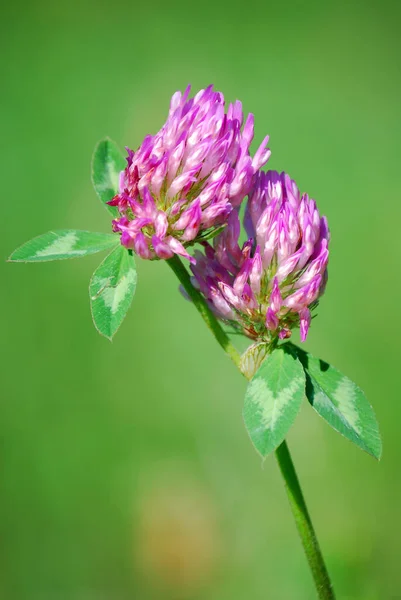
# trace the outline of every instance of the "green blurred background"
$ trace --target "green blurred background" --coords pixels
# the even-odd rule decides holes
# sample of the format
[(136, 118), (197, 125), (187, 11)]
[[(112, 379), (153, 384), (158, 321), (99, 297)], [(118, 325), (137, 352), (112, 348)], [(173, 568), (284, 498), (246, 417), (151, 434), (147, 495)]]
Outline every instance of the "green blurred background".
[[(212, 82), (232, 101), (239, 97), (256, 118), (256, 145), (267, 132), (271, 135), (269, 168), (286, 169), (327, 214), (332, 232), (330, 281), (306, 347), (337, 366), (360, 384), (375, 407), (385, 442), (380, 465), (335, 433), (306, 405), (288, 438), (339, 599), (382, 600), (401, 598), (400, 368), (399, 364), (400, 234), (401, 67), (400, 12), (398, 2), (211, 2), (83, 2), (22, 1), (2, 6), (1, 29), (2, 234), (0, 242), (3, 259), (23, 241), (55, 227), (110, 231), (109, 215), (100, 205), (90, 184), (90, 156), (97, 141), (107, 134), (123, 146), (137, 147), (146, 133), (158, 131), (166, 115), (171, 94), (191, 82), (196, 90)], [(243, 428), (241, 410), (245, 384), (216, 344), (189, 303), (178, 294), (176, 281), (163, 263), (138, 262), (139, 284), (131, 311), (112, 344), (98, 336), (91, 322), (87, 290), (89, 277), (101, 257), (39, 265), (2, 265), (2, 382), (0, 457), (0, 596), (6, 600), (313, 600), (314, 590), (273, 456), (262, 466)]]

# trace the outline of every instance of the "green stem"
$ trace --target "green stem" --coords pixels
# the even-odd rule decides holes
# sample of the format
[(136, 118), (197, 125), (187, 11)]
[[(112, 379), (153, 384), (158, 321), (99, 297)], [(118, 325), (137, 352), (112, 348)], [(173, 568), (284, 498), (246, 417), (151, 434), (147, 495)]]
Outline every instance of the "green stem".
[[(301, 540), (312, 574), (318, 595), (320, 600), (334, 600), (335, 596), (319, 545), (307, 508), (286, 440), (276, 449), (276, 458), (283, 477), (290, 505)], [(167, 262), (178, 278), (183, 287), (220, 345), (241, 372), (241, 355), (231, 342), (228, 336), (223, 330), (219, 322), (212, 312), (201, 294), (192, 286), (189, 274), (178, 256), (174, 255)]]
[(276, 456), (284, 481), (290, 505), (309, 565), (312, 573), (318, 595), (321, 600), (334, 600), (335, 596), (330, 579), (306, 504), (289, 450), (288, 446), (285, 439), (276, 451)]
[(174, 255), (173, 257), (167, 260), (167, 262), (177, 277), (190, 298), (207, 325), (220, 345), (240, 371), (241, 356), (230, 340), (227, 334), (225, 333), (216, 317), (210, 309), (203, 297), (192, 285), (189, 274), (178, 256)]

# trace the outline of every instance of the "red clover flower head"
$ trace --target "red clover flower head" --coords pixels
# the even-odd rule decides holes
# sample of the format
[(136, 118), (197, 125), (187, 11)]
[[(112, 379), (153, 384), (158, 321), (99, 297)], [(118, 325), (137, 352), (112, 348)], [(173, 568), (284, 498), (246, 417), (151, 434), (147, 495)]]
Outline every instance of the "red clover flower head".
[(254, 116), (249, 114), (243, 126), (242, 104), (238, 101), (229, 105), (226, 112), (224, 96), (210, 86), (196, 94), (194, 98), (189, 98), (190, 86), (182, 93), (178, 91), (173, 95), (167, 121), (155, 136), (147, 135), (137, 151), (128, 150), (127, 166), (120, 176), (119, 192), (108, 204), (118, 207), (120, 215), (113, 223), (114, 231), (121, 233), (121, 244), (133, 250), (144, 259), (167, 259), (178, 253), (194, 262), (185, 247), (207, 236), (223, 223), (249, 192), (257, 172), (267, 161), (271, 151), (266, 148), (268, 136), (264, 140), (252, 159), (249, 150), (254, 134)]
[(228, 219), (228, 226), (214, 239), (214, 246), (204, 242), (204, 255), (199, 250), (196, 254), (196, 265), (191, 266), (193, 274), (193, 283), (205, 296), (214, 312), (223, 320), (227, 321), (251, 338), (260, 341), (272, 342), (290, 337), (292, 328), (299, 326), (302, 342), (306, 339), (311, 320), (311, 311), (316, 307), (318, 299), (323, 293), (327, 279), (327, 273), (329, 232), (326, 218), (320, 216), (315, 202), (305, 194), (301, 196), (295, 183), (286, 173), (269, 172), (259, 172), (246, 207), (244, 225), (249, 237), (242, 247), (239, 247), (240, 223), (237, 211), (232, 211)]

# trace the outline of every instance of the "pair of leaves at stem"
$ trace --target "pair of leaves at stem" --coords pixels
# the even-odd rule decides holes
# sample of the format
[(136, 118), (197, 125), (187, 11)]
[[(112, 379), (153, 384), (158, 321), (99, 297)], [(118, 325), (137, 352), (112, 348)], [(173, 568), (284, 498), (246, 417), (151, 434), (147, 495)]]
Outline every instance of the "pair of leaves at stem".
[[(15, 262), (43, 262), (85, 256), (112, 248), (110, 253), (94, 272), (91, 279), (89, 289), (92, 316), (97, 331), (111, 340), (123, 320), (131, 304), (136, 286), (137, 276), (134, 258), (132, 252), (121, 246), (119, 236), (115, 234), (99, 233), (76, 230), (59, 230), (46, 233), (29, 241), (19, 248), (11, 255), (9, 260)], [(108, 139), (99, 142), (95, 150), (92, 163), (92, 181), (99, 198), (112, 215), (116, 217), (117, 209), (106, 204), (118, 191), (119, 173), (125, 168), (125, 160), (114, 142)]]
[(279, 446), (285, 438), (299, 411), (305, 395), (314, 409), (332, 427), (362, 449), (379, 460), (381, 455), (381, 441), (377, 423), (373, 410), (361, 389), (354, 383), (329, 364), (312, 356), (289, 342), (277, 348), (265, 358), (248, 385), (246, 393), (243, 415), (246, 428), (256, 449), (264, 458)]

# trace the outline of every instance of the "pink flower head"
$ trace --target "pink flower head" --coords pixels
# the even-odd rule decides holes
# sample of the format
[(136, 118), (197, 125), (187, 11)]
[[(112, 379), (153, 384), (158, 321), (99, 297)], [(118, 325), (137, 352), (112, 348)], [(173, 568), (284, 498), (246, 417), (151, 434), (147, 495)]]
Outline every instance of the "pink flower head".
[(246, 207), (244, 223), (250, 237), (241, 249), (238, 243), (240, 231), (240, 225), (237, 210), (229, 215), (227, 228), (215, 238), (213, 247), (204, 242), (205, 256), (199, 253), (197, 264), (191, 267), (194, 276), (193, 281), (196, 286), (205, 296), (214, 312), (222, 319), (229, 322), (252, 339), (269, 342), (290, 337), (292, 328), (300, 326), (302, 342), (306, 339), (311, 320), (311, 311), (316, 307), (318, 299), (323, 293), (327, 278), (329, 232), (326, 218), (320, 216), (315, 203), (305, 194), (301, 196), (294, 181), (286, 173), (268, 172), (259, 172)]
[(252, 159), (249, 149), (254, 133), (254, 118), (250, 113), (243, 126), (242, 104), (238, 101), (226, 108), (223, 93), (213, 91), (213, 85), (196, 93), (195, 98), (189, 98), (190, 86), (184, 93), (176, 92), (171, 99), (170, 111), (166, 122), (156, 135), (146, 137), (137, 151), (128, 150), (127, 167), (120, 175), (120, 191), (108, 204), (118, 207), (121, 216), (113, 222), (114, 231), (121, 232), (121, 243), (145, 259), (168, 258), (177, 253), (193, 261), (187, 251), (186, 246), (200, 240), (226, 221), (233, 208), (238, 206), (249, 192), (258, 169), (266, 163), (270, 155), (270, 150), (266, 148), (268, 137), (266, 137)]

